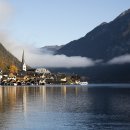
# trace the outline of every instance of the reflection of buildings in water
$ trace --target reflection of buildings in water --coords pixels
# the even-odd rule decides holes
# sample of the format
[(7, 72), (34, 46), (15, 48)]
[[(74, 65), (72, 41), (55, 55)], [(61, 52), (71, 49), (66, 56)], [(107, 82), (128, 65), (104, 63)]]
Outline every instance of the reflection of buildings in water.
[(46, 102), (46, 87), (42, 87), (42, 93), (44, 102)]
[(65, 97), (66, 99), (66, 94), (67, 90), (66, 86), (62, 86), (64, 87), (61, 87), (61, 95)]
[[(12, 107), (16, 105), (16, 99), (17, 101), (16, 94), (16, 87), (0, 87), (0, 111), (6, 110), (7, 107), (7, 109), (14, 108)], [(4, 110), (3, 108), (4, 106)]]
[(6, 97), (8, 98), (5, 97), (5, 99), (8, 100), (6, 101), (10, 103), (9, 106), (12, 107), (15, 105), (16, 105), (16, 98), (17, 100), (16, 95), (16, 87), (7, 87), (6, 89), (5, 87), (6, 93), (6, 95), (4, 92), (4, 96), (8, 96)]
[(79, 92), (81, 89), (82, 88), (76, 87), (70, 87), (62, 86), (61, 89), (61, 95), (65, 97), (66, 97), (67, 93), (72, 93), (72, 92), (76, 95), (74, 96), (78, 96)]
[(26, 87), (24, 87), (23, 90), (23, 108), (24, 114), (27, 110), (27, 94)]
[[(82, 90), (80, 87), (68, 87), (64, 86), (60, 87), (47, 87), (43, 86), (35, 87), (29, 87), (25, 86), (21, 87), (16, 87), (12, 86), (14, 87), (1, 87), (0, 90), (0, 111), (4, 110), (3, 109), (3, 103), (6, 104), (4, 103), (8, 104), (5, 106), (9, 108), (15, 108), (13, 107), (17, 106), (15, 105), (20, 103), (22, 106), (22, 111), (26, 113), (27, 111), (28, 103), (27, 105), (28, 100), (31, 100), (32, 102), (32, 98), (37, 98), (42, 97), (41, 100), (42, 105), (43, 103), (43, 109), (46, 110), (47, 102), (48, 99), (48, 103), (51, 98), (56, 98), (60, 96), (66, 103), (67, 94), (69, 97), (69, 94), (73, 94), (73, 96), (78, 96)], [(33, 97), (32, 96), (33, 94)]]
[(85, 92), (85, 94), (88, 90), (88, 88), (86, 87), (75, 86), (74, 89), (75, 87), (75, 95), (77, 96), (81, 95), (79, 94)]
[(0, 87), (0, 112), (4, 111), (3, 110), (3, 104), (2, 106), (3, 102), (3, 87)]
[(3, 97), (2, 99), (3, 93), (3, 89), (4, 88), (0, 87), (0, 106), (2, 102), (2, 101)]
[(75, 95), (78, 96), (78, 87), (75, 87)]
[(47, 101), (46, 97), (47, 99), (46, 92), (46, 87), (44, 85), (42, 88), (42, 95), (43, 99), (42, 97), (43, 101), (43, 108), (45, 112), (46, 110), (46, 99)]
[(44, 86), (40, 86), (38, 87), (25, 87), (21, 88), (23, 93), (22, 94), (22, 102), (24, 114), (26, 114), (28, 107), (27, 103), (28, 101), (28, 97), (30, 101), (32, 101), (34, 97), (35, 98), (43, 97), (42, 100), (43, 105), (44, 109), (43, 107), (44, 110), (46, 106), (46, 87)]
[[(51, 87), (50, 90), (51, 95), (54, 95), (52, 94), (56, 92), (55, 91), (54, 87)], [(56, 91), (57, 93), (57, 90)]]
[(42, 95), (44, 101), (46, 98), (46, 87), (44, 86), (39, 86), (38, 89), (39, 87), (39, 91), (40, 93), (38, 94)]

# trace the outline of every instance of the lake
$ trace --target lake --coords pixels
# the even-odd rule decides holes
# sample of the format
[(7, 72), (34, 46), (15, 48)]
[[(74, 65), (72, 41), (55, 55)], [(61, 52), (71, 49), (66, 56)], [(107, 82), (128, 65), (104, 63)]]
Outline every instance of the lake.
[(119, 85), (119, 89), (117, 85), (90, 85), (89, 87), (73, 86), (69, 87), (63, 86), (56, 86), (58, 87), (48, 86), (50, 87), (41, 86), (35, 87), (37, 86), (13, 87), (15, 86), (10, 87), (4, 86), (6, 87), (0, 87), (0, 130), (110, 130), (129, 130), (130, 128), (130, 85)]

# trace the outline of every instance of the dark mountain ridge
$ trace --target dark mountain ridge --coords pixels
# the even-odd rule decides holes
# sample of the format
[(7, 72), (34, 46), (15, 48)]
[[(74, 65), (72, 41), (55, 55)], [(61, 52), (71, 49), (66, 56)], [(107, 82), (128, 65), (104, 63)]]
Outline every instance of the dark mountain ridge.
[(72, 41), (60, 49), (58, 50), (56, 54), (64, 54), (68, 56), (79, 56), (88, 57), (96, 60), (97, 59), (102, 59), (105, 61), (107, 61), (115, 57), (125, 54), (130, 53), (130, 9), (122, 13), (115, 19), (109, 23), (105, 23), (101, 24), (88, 33), (83, 37), (77, 40)]
[(63, 68), (55, 69), (55, 71), (69, 72), (76, 73), (80, 75), (85, 75), (88, 79), (89, 82), (96, 83), (130, 83), (130, 65), (129, 63), (108, 65), (106, 62), (107, 62), (116, 57), (121, 56), (126, 54), (130, 54), (130, 8), (122, 13), (112, 21), (108, 23), (104, 22), (85, 35), (85, 36), (77, 40), (72, 41), (57, 51), (56, 54), (63, 54), (69, 56), (79, 56), (92, 58), (94, 60), (101, 59), (106, 63), (105, 64), (101, 64), (90, 67), (78, 68), (73, 68), (69, 69)]

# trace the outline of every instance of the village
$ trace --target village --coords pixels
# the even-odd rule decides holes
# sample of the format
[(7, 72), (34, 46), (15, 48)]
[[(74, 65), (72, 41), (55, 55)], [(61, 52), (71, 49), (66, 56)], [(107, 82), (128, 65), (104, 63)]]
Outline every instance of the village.
[(21, 66), (21, 70), (18, 70), (16, 66), (15, 65), (11, 65), (8, 73), (3, 73), (2, 69), (1, 71), (0, 69), (0, 85), (8, 85), (13, 86), (30, 85), (37, 85), (54, 84), (61, 84), (66, 85), (75, 84), (79, 84), (81, 83), (80, 79), (81, 80), (80, 76), (76, 75), (78, 74), (73, 74), (57, 73), (51, 73), (48, 69), (44, 68), (31, 68), (27, 69), (27, 65), (25, 63), (24, 56), (24, 52), (23, 50)]

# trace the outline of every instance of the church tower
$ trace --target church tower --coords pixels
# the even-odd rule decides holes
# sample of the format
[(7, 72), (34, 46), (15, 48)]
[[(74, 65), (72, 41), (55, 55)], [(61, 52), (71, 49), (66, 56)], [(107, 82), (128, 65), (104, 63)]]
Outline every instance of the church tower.
[(24, 51), (23, 49), (22, 60), (22, 69), (21, 67), (22, 71), (26, 71), (26, 67), (27, 68), (25, 63), (24, 56)]

